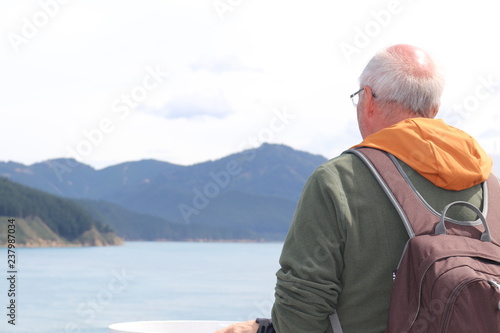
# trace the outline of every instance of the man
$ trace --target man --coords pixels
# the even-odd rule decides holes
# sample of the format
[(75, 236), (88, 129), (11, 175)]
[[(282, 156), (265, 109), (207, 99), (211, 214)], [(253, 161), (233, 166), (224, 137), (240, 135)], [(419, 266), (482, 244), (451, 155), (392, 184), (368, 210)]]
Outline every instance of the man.
[[(277, 273), (276, 298), (272, 313), (272, 324), (278, 333), (311, 332), (334, 332), (332, 326), (339, 325), (345, 333), (381, 332), (385, 331), (392, 285), (392, 273), (396, 268), (408, 238), (401, 219), (385, 194), (365, 165), (354, 154), (344, 154), (323, 164), (311, 176), (305, 186), (280, 258), (281, 269)], [(364, 140), (359, 146), (376, 148), (392, 153), (398, 160), (414, 185), (431, 207), (440, 212), (451, 201), (465, 200), (481, 208), (483, 196), (480, 184), (488, 178), (492, 164), (491, 160), (473, 138), (461, 131), (435, 119), (439, 106), (443, 85), (443, 79), (431, 57), (421, 49), (408, 45), (395, 45), (380, 52), (372, 58), (360, 76), (360, 90), (351, 96), (356, 106), (359, 129)], [(259, 324), (254, 321), (237, 324), (218, 332), (227, 333), (257, 332)], [(476, 215), (470, 210), (457, 210), (448, 216), (458, 220), (474, 220)], [(336, 313), (338, 321), (330, 321), (329, 316)]]

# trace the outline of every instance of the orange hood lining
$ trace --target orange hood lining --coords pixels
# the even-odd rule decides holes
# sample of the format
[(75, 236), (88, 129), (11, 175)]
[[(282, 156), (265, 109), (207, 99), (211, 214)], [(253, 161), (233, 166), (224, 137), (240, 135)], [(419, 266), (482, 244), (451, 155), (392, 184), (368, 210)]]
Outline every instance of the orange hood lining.
[(415, 118), (410, 118), (379, 131), (367, 137), (359, 144), (353, 147), (368, 147), (380, 149), (389, 152), (412, 168), (435, 185), (444, 189), (456, 191), (466, 189), (483, 182), (488, 178), (492, 167), (492, 160), (481, 147), (474, 138), (462, 131), (446, 124), (441, 119)]

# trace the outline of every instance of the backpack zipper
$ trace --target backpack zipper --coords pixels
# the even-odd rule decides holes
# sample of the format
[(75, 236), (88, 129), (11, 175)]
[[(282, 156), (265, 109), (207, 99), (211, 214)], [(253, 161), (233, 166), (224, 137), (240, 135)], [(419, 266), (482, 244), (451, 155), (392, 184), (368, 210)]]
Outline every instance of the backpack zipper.
[[(499, 283), (492, 279), (488, 279), (488, 282), (500, 292), (500, 283)], [(498, 310), (500, 310), (500, 302), (499, 300), (498, 306)]]
[(450, 295), (449, 299), (447, 303), (444, 311), (445, 315), (443, 321), (442, 328), (441, 332), (446, 332), (446, 330), (449, 325), (451, 315), (452, 311), (451, 310), (457, 299), (462, 290), (469, 286), (470, 284), (481, 281), (485, 281), (493, 287), (500, 291), (500, 285), (495, 281), (491, 279), (479, 278), (473, 278), (475, 279), (466, 280), (457, 286)]
[(494, 280), (492, 279), (488, 279), (487, 282), (494, 287), (500, 291), (500, 284)]

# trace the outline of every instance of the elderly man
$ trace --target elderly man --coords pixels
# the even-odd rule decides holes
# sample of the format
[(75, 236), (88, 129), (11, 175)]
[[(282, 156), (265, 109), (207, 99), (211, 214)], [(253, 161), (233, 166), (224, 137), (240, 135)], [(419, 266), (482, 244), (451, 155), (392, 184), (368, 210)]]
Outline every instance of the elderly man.
[[(363, 162), (352, 154), (343, 154), (320, 166), (311, 176), (305, 186), (281, 255), (271, 324), (267, 329), (255, 321), (240, 323), (220, 331), (224, 333), (267, 332), (293, 333), (336, 332), (341, 328), (345, 332), (384, 332), (387, 322), (389, 303), (393, 284), (392, 273), (397, 265), (408, 237), (400, 218), (390, 201)], [(372, 58), (360, 76), (360, 89), (351, 96), (356, 107), (359, 129), (364, 140), (359, 146), (377, 148), (391, 153), (396, 157), (418, 191), (432, 208), (440, 212), (448, 202), (463, 200), (481, 208), (483, 197), (481, 183), (487, 179), (491, 170), (492, 161), (471, 136), (434, 118), (438, 112), (443, 85), (443, 79), (434, 62), (426, 52), (411, 45), (395, 45), (380, 52)], [(462, 221), (475, 219), (475, 214), (468, 210), (454, 211), (449, 217)], [(337, 320), (329, 320), (335, 312)]]

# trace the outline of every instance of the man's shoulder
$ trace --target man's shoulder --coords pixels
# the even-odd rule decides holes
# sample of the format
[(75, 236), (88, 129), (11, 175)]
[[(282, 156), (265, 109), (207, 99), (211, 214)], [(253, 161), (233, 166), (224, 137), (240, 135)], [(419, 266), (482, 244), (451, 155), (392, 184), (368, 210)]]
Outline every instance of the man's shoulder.
[(375, 179), (372, 174), (363, 162), (356, 155), (345, 152), (319, 165), (312, 174), (310, 178), (311, 181), (326, 182), (332, 181), (340, 185), (340, 183), (349, 183), (351, 187), (356, 183), (368, 181), (371, 178)]
[(365, 170), (364, 164), (358, 157), (353, 154), (349, 153), (347, 151), (321, 164), (316, 170), (316, 172), (326, 171), (335, 172), (335, 173), (358, 169), (362, 166)]

